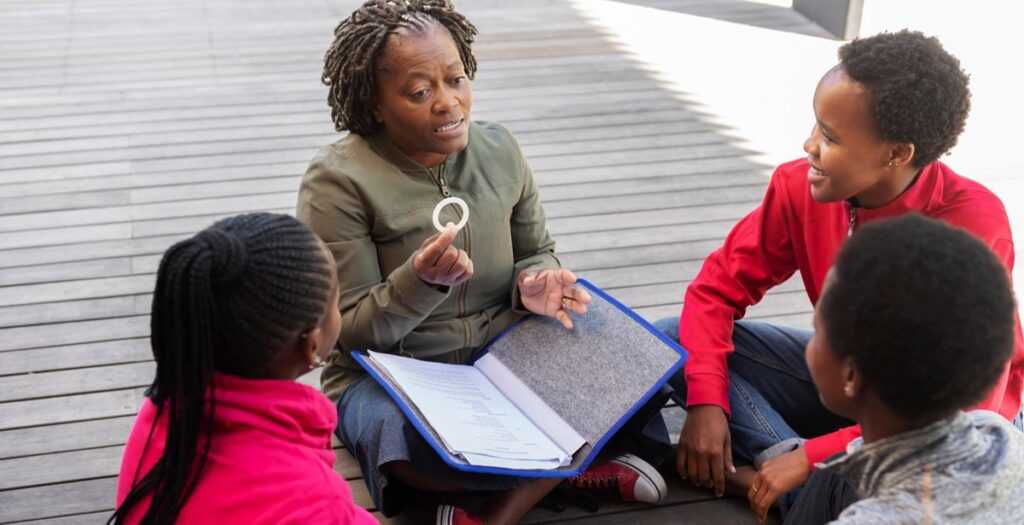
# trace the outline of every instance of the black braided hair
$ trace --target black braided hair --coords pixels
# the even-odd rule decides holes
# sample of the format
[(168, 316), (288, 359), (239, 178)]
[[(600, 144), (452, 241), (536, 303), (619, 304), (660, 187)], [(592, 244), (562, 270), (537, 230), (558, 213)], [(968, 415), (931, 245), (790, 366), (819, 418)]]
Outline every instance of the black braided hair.
[(332, 118), (337, 131), (349, 130), (359, 135), (368, 136), (380, 130), (380, 125), (375, 119), (372, 112), (376, 91), (377, 61), (385, 46), (390, 35), (401, 28), (423, 33), (436, 23), (447, 29), (458, 49), (466, 75), (470, 80), (474, 78), (477, 66), (471, 47), (477, 33), (475, 26), (455, 10), (451, 0), (368, 0), (334, 29), (335, 39), (325, 54), (322, 81), (329, 89), (327, 101), (331, 108)]
[(257, 212), (225, 219), (170, 248), (164, 255), (158, 271), (151, 316), (151, 345), (157, 366), (155, 380), (145, 393), (158, 408), (157, 419), (166, 411), (170, 421), (163, 455), (146, 475), (135, 485), (107, 523), (122, 523), (130, 510), (148, 495), (153, 497), (141, 524), (174, 524), (203, 469), (209, 449), (216, 404), (213, 380), (214, 371), (250, 378), (267, 377), (270, 361), (301, 334), (318, 326), (326, 310), (332, 288), (332, 272), (327, 255), (315, 235), (294, 217)]

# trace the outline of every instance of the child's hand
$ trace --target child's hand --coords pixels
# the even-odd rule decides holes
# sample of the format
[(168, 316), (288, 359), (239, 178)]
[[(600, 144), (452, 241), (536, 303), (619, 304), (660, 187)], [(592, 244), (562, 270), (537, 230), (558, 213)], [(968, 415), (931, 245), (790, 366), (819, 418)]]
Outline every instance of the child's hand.
[(423, 242), (413, 257), (412, 264), (415, 274), (425, 283), (441, 286), (454, 286), (472, 277), (474, 271), (472, 261), (465, 251), (455, 248), (452, 244), (459, 230), (450, 222), (443, 231), (428, 238)]
[(520, 273), (518, 280), (518, 287), (523, 306), (532, 313), (553, 317), (558, 320), (568, 329), (572, 329), (573, 323), (567, 312), (571, 311), (577, 314), (585, 314), (591, 299), (590, 294), (584, 289), (574, 286), (577, 279), (573, 273), (564, 269), (545, 269), (543, 270), (527, 270)]
[(760, 523), (765, 524), (769, 510), (779, 497), (804, 483), (810, 475), (808, 462), (804, 448), (802, 447), (765, 461), (754, 480), (748, 493), (750, 505)]

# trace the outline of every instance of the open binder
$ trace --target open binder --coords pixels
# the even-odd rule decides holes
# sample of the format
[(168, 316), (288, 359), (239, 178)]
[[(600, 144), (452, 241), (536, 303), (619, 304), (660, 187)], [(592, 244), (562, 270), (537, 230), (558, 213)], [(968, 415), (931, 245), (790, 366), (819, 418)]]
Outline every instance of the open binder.
[[(385, 390), (417, 430), (446, 463), (457, 470), (523, 477), (573, 477), (585, 470), (612, 436), (640, 409), (685, 362), (685, 351), (646, 321), (592, 283), (580, 278), (577, 284), (591, 292), (593, 300), (586, 315), (573, 315), (574, 330), (566, 330), (558, 321), (542, 316), (527, 316), (490, 342), (469, 365), (429, 363), (385, 354), (352, 352), (353, 357)], [(438, 401), (421, 395), (431, 386), (423, 381), (436, 371), (438, 389), (443, 390), (443, 377), (450, 373), (451, 385), (471, 379), (488, 388), (494, 388), (566, 455), (557, 458), (548, 453), (526, 461), (493, 462), (476, 451), (463, 453), (466, 437), (453, 432), (446, 418), (460, 416), (458, 403), (446, 405), (426, 403), (420, 408), (412, 399)], [(535, 450), (550, 451), (547, 443), (538, 443)], [(543, 467), (529, 468), (530, 461), (544, 462)], [(488, 448), (492, 443), (478, 442), (472, 445)], [(488, 379), (477, 381), (477, 374)]]

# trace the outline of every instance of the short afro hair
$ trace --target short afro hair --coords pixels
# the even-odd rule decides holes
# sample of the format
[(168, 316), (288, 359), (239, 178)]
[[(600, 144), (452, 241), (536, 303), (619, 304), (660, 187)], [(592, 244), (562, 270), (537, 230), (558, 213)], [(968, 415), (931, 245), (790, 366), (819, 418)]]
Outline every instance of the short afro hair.
[(850, 357), (867, 385), (898, 415), (916, 421), (932, 420), (980, 401), (992, 389), (1011, 357), (1015, 342), (1015, 303), (1006, 269), (987, 246), (967, 232), (912, 213), (899, 218), (866, 225), (843, 246), (832, 271), (831, 281), (818, 304), (820, 319), (831, 351), (841, 358)]
[(850, 42), (839, 49), (839, 59), (844, 70), (850, 78), (866, 86), (873, 98), (873, 116), (879, 133), (884, 140), (913, 143), (915, 147), (913, 166), (920, 168), (936, 160), (952, 148), (963, 130), (970, 108), (969, 76), (961, 69), (959, 60), (946, 52), (938, 40), (915, 31), (904, 30), (894, 33), (884, 33)]
[(364, 136), (372, 135), (382, 128), (372, 114), (372, 103), (376, 96), (376, 82), (377, 62), (391, 34), (402, 28), (421, 33), (436, 24), (446, 29), (457, 47), (467, 77), (472, 81), (478, 66), (471, 48), (478, 30), (466, 18), (455, 10), (451, 0), (368, 0), (347, 18), (340, 22), (334, 31), (334, 41), (325, 54), (321, 81), (330, 88), (327, 100), (332, 112), (332, 120), (337, 131), (349, 131)]

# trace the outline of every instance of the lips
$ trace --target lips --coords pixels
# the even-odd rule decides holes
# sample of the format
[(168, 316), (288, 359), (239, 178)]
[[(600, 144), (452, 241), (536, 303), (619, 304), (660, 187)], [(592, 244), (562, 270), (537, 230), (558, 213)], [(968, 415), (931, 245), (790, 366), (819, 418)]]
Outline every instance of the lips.
[(460, 118), (447, 122), (444, 124), (433, 129), (435, 133), (445, 133), (453, 131), (459, 128), (465, 121), (465, 117), (460, 117)]
[(807, 174), (808, 181), (812, 184), (820, 183), (820, 182), (824, 181), (827, 177), (820, 168), (815, 167), (814, 165), (810, 165)]

